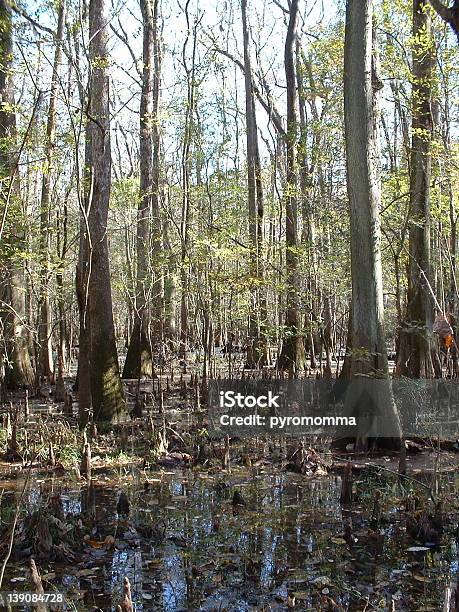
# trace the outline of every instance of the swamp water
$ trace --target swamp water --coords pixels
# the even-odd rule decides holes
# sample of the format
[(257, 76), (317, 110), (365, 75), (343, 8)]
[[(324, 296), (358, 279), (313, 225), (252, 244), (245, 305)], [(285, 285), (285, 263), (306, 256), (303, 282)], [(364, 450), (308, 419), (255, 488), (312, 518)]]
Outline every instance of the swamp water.
[[(350, 509), (343, 509), (340, 504), (341, 479), (335, 475), (312, 479), (268, 466), (262, 469), (236, 469), (216, 475), (197, 470), (144, 472), (135, 467), (95, 473), (91, 490), (79, 482), (57, 478), (31, 478), (25, 489), (22, 502), (24, 515), (46, 506), (53, 496), (60, 495), (67, 521), (76, 521), (81, 512), (93, 526), (72, 561), (51, 562), (35, 556), (46, 592), (62, 591), (66, 598), (65, 610), (115, 610), (122, 597), (122, 586), (125, 575), (130, 580), (135, 611), (177, 612), (181, 610), (223, 611), (276, 610), (442, 610), (444, 600), (455, 586), (458, 554), (454, 532), (456, 516), (436, 547), (415, 541), (406, 534), (402, 497), (407, 493), (386, 475), (355, 476), (356, 497)], [(2, 590), (31, 591), (28, 575), (28, 560), (15, 557), (9, 561)], [(0, 482), (2, 522), (10, 520), (24, 483), (10, 479)], [(443, 478), (442, 489), (454, 513), (457, 485), (454, 473)], [(380, 489), (383, 518), (378, 529), (370, 528), (374, 491)], [(127, 493), (130, 503), (129, 518), (117, 517), (116, 507), (121, 489)], [(232, 506), (234, 489), (243, 495), (246, 506)], [(352, 537), (345, 533), (348, 524), (352, 524)]]

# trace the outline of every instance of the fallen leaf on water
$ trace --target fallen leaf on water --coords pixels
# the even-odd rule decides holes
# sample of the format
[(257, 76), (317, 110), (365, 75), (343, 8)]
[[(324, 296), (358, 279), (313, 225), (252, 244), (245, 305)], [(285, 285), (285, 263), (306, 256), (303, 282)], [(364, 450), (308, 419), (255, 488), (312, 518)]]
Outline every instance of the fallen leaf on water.
[(104, 547), (104, 541), (100, 541), (88, 539), (86, 543), (92, 548), (99, 549)]

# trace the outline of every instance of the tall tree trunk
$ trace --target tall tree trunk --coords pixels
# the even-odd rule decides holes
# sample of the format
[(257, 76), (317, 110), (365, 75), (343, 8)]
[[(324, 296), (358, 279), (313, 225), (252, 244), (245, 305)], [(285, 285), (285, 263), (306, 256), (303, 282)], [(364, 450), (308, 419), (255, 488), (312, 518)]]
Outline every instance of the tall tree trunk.
[(185, 10), (188, 27), (186, 37), (182, 51), (182, 60), (187, 80), (187, 96), (183, 142), (182, 147), (182, 205), (180, 230), (181, 248), (181, 263), (180, 274), (181, 288), (180, 311), (180, 347), (179, 354), (186, 363), (189, 338), (189, 312), (188, 295), (190, 266), (189, 261), (189, 230), (191, 218), (191, 192), (192, 144), (193, 114), (195, 106), (195, 70), (197, 39), (197, 18), (192, 29), (192, 42), (191, 65), (189, 65), (186, 56), (190, 33), (188, 8), (189, 2), (185, 6)]
[(51, 179), (54, 169), (55, 132), (56, 124), (56, 98), (58, 87), (58, 75), (62, 54), (62, 42), (65, 17), (65, 0), (61, 0), (58, 9), (58, 22), (55, 43), (55, 51), (49, 101), (46, 135), (45, 160), (43, 174), (40, 207), (40, 244), (41, 268), (40, 291), (39, 350), (39, 374), (49, 380), (53, 377), (52, 336), (50, 300), (50, 288), (51, 272), (50, 267), (51, 227), (50, 203), (51, 185)]
[(68, 245), (68, 200), (70, 193), (70, 188), (68, 188), (64, 198), (62, 209), (58, 211), (57, 216), (56, 247), (56, 254), (58, 263), (55, 276), (56, 280), (56, 298), (59, 329), (57, 347), (57, 363), (56, 390), (55, 399), (59, 402), (58, 398), (63, 401), (64, 390), (63, 379), (66, 366), (66, 322), (64, 290), (64, 285), (63, 278)]
[(320, 311), (320, 289), (322, 285), (317, 258), (317, 235), (315, 214), (316, 209), (314, 184), (318, 181), (321, 195), (325, 199), (325, 187), (323, 175), (319, 168), (320, 154), (323, 136), (322, 121), (315, 97), (309, 100), (313, 121), (311, 122), (312, 140), (309, 164), (307, 156), (308, 144), (306, 104), (307, 94), (304, 79), (306, 72), (309, 83), (309, 89), (313, 91), (317, 88), (314, 77), (311, 59), (307, 58), (299, 43), (297, 49), (297, 72), (299, 103), (300, 131), (299, 163), (300, 167), (300, 190), (302, 202), (301, 208), (303, 225), (301, 240), (303, 244), (307, 249), (307, 265), (308, 314), (306, 314), (307, 334), (306, 344), (310, 354), (310, 362), (311, 368), (316, 368), (316, 353), (322, 350), (321, 331), (319, 327)]
[[(88, 115), (86, 132), (85, 189), (85, 215), (87, 223), (82, 226), (83, 242), (80, 246), (80, 268), (78, 272), (80, 284), (80, 297), (82, 301), (83, 341), (80, 335), (80, 371), (81, 377), (81, 364), (89, 365), (90, 393), (94, 420), (99, 421), (115, 422), (125, 411), (126, 406), (120, 377), (113, 316), (107, 235), (107, 226), (111, 181), (109, 94), (107, 69), (109, 62), (107, 47), (108, 33), (107, 0), (89, 0), (89, 40), (90, 77), (88, 93)], [(79, 379), (79, 393), (81, 398), (83, 379)], [(82, 350), (90, 352), (83, 356)]]
[(18, 161), (15, 150), (16, 135), (16, 123), (14, 85), (12, 69), (13, 49), (13, 39), (11, 7), (9, 0), (0, 0), (0, 49), (1, 53), (0, 78), (0, 194), (1, 210), (0, 214), (2, 234), (2, 261), (1, 269), (2, 281), (0, 286), (2, 303), (1, 308), (5, 339), (6, 356), (1, 357), (6, 366), (5, 381), (9, 387), (28, 386), (33, 384), (34, 376), (29, 353), (29, 339), (26, 327), (26, 288), (23, 255), (25, 248), (25, 222), (22, 205), (18, 169)]
[(263, 236), (263, 216), (264, 212), (257, 125), (249, 44), (249, 34), (247, 20), (247, 0), (241, 0), (241, 6), (243, 30), (246, 128), (247, 158), (248, 213), (249, 223), (250, 253), (250, 274), (252, 279), (250, 312), (249, 317), (249, 339), (247, 346), (246, 368), (256, 368), (266, 363), (266, 340), (261, 337), (263, 331), (266, 327), (266, 301), (261, 294), (263, 290), (260, 286), (263, 277), (262, 262)]
[[(176, 326), (174, 301), (176, 288), (175, 279), (176, 264), (171, 243), (169, 237), (169, 219), (163, 214), (162, 221), (164, 252), (167, 253), (166, 260), (164, 264), (164, 320), (163, 331), (166, 346), (171, 349), (176, 338)], [(166, 197), (166, 191), (163, 197)]]
[(430, 32), (430, 18), (426, 0), (413, 0), (413, 42), (412, 61), (413, 65), (412, 106), (412, 127), (410, 161), (410, 205), (408, 283), (406, 310), (403, 325), (400, 331), (400, 349), (397, 361), (397, 374), (413, 378), (431, 378), (442, 373), (433, 337), (434, 306), (431, 265), (430, 208), (431, 144), (433, 123), (431, 107), (432, 91), (432, 70), (433, 66), (432, 47), (433, 43)]
[[(143, 65), (142, 90), (140, 108), (140, 196), (137, 217), (137, 268), (134, 328), (131, 337), (123, 372), (123, 378), (151, 377), (153, 373), (152, 354), (152, 345), (162, 343), (163, 297), (163, 283), (160, 263), (161, 239), (161, 223), (159, 201), (159, 164), (160, 142), (158, 119), (159, 96), (160, 60), (157, 32), (158, 0), (140, 0), (143, 23)], [(154, 283), (150, 282), (150, 247), (152, 252), (154, 267)]]
[(350, 370), (352, 381), (346, 396), (346, 409), (353, 415), (362, 408), (368, 410), (371, 404), (380, 415), (380, 420), (370, 424), (370, 430), (365, 419), (358, 418), (359, 425), (357, 447), (366, 448), (370, 437), (378, 438), (378, 424), (393, 431), (392, 438), (379, 442), (386, 446), (399, 446), (401, 434), (399, 421), (390, 383), (385, 339), (379, 216), (380, 194), (378, 117), (377, 91), (382, 86), (377, 78), (372, 52), (372, 0), (347, 0), (346, 16), (344, 60), (344, 100), (347, 183), (350, 212), (352, 294), (352, 359)]
[(162, 257), (163, 241), (162, 218), (160, 202), (161, 202), (160, 176), (161, 160), (161, 139), (159, 117), (161, 62), (161, 51), (158, 33), (158, 0), (153, 1), (153, 41), (154, 61), (153, 124), (152, 129), (153, 151), (152, 218), (152, 226), (151, 231), (153, 268), (152, 317), (152, 328), (153, 346), (158, 346), (161, 355), (165, 349), (164, 342), (164, 299), (164, 272), (166, 264)]
[(303, 340), (300, 329), (298, 257), (297, 250), (298, 245), (297, 230), (298, 184), (297, 153), (298, 133), (297, 100), (297, 87), (295, 54), (298, 14), (298, 0), (292, 0), (291, 4), (284, 59), (287, 88), (287, 138), (286, 155), (287, 159), (285, 196), (286, 220), (286, 297), (287, 303), (282, 350), (278, 362), (278, 367), (297, 372), (305, 366), (305, 356)]

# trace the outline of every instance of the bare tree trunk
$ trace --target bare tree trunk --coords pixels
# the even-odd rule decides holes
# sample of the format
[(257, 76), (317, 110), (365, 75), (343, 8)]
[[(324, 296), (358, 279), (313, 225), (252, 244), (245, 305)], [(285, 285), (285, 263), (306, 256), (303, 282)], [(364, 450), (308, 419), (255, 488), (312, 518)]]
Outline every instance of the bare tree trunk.
[[(123, 373), (123, 378), (151, 377), (153, 372), (151, 345), (162, 343), (163, 297), (162, 271), (159, 262), (161, 247), (161, 223), (159, 203), (159, 162), (160, 142), (158, 120), (160, 65), (159, 47), (157, 34), (158, 0), (141, 0), (141, 7), (143, 22), (143, 66), (142, 89), (140, 108), (140, 197), (137, 218), (137, 270), (134, 326), (129, 345)], [(153, 285), (150, 280), (150, 247), (155, 267)]]
[(51, 236), (50, 227), (51, 222), (50, 209), (51, 178), (54, 171), (54, 161), (56, 114), (56, 98), (58, 87), (58, 75), (62, 54), (62, 42), (65, 19), (65, 0), (61, 0), (58, 9), (58, 22), (55, 43), (55, 52), (51, 82), (46, 134), (45, 165), (43, 173), (40, 208), (40, 242), (41, 268), (41, 283), (39, 334), (39, 374), (49, 380), (53, 377), (54, 366), (52, 355), (52, 335), (50, 301), (50, 289), (49, 285), (51, 280), (50, 261)]
[[(188, 294), (190, 265), (188, 260), (189, 256), (189, 230), (191, 218), (191, 196), (192, 140), (193, 114), (195, 106), (195, 69), (197, 38), (197, 17), (192, 29), (188, 26), (186, 38), (182, 50), (182, 61), (187, 80), (187, 99), (185, 117), (184, 134), (182, 146), (182, 204), (180, 234), (181, 244), (181, 267), (180, 271), (181, 289), (180, 312), (180, 356), (186, 361), (189, 338), (189, 313)], [(189, 37), (192, 30), (192, 44), (191, 65), (189, 65), (186, 56)], [(185, 8), (187, 22), (189, 25), (188, 1)]]
[(346, 396), (346, 408), (351, 414), (374, 405), (384, 422), (372, 422), (369, 430), (365, 419), (358, 418), (359, 425), (357, 447), (366, 448), (370, 438), (378, 438), (378, 425), (387, 427), (387, 422), (394, 433), (392, 438), (379, 442), (385, 446), (399, 446), (401, 434), (398, 415), (394, 400), (389, 376), (385, 338), (379, 215), (380, 193), (378, 117), (377, 93), (381, 86), (376, 74), (375, 61), (372, 57), (372, 0), (348, 0), (346, 12), (344, 71), (345, 131), (348, 194), (350, 211), (352, 295), (352, 348), (353, 356), (350, 369), (352, 381)]
[[(78, 367), (76, 385), (78, 391), (79, 423), (81, 429), (89, 422), (92, 409), (90, 367), (91, 348), (90, 327), (90, 320), (88, 306), (89, 258), (89, 253), (87, 207), (80, 213), (80, 230), (79, 251), (76, 275), (76, 290), (79, 313)], [(89, 161), (90, 155), (88, 150), (89, 146), (89, 142), (87, 139), (85, 159)]]
[(56, 294), (59, 334), (58, 332), (57, 353), (57, 368), (55, 397), (56, 401), (63, 401), (65, 397), (64, 372), (66, 365), (66, 323), (63, 276), (68, 244), (68, 200), (70, 189), (68, 189), (65, 195), (62, 210), (58, 210), (57, 217), (56, 246), (56, 253), (58, 263), (55, 276), (56, 280)]
[(164, 264), (164, 321), (164, 336), (166, 345), (171, 348), (176, 338), (176, 331), (175, 316), (174, 299), (176, 289), (174, 275), (175, 277), (176, 264), (172, 248), (169, 237), (169, 220), (166, 215), (163, 215), (162, 222), (162, 232), (163, 236), (164, 252), (167, 253), (166, 260)]
[[(80, 359), (89, 361), (90, 379), (90, 391), (94, 420), (113, 422), (124, 414), (126, 406), (120, 377), (113, 316), (107, 235), (107, 225), (110, 195), (111, 175), (109, 99), (107, 68), (109, 61), (107, 53), (108, 25), (106, 0), (89, 0), (89, 32), (90, 40), (89, 55), (91, 66), (89, 88), (86, 158), (85, 163), (85, 216), (88, 223), (81, 228), (84, 243), (80, 245), (80, 264), (79, 277), (81, 282), (83, 307), (81, 315), (84, 326), (84, 345), (80, 342)], [(81, 354), (83, 349), (89, 351), (89, 357)], [(81, 395), (83, 381), (80, 377), (79, 390)]]
[(302, 224), (301, 243), (307, 250), (307, 262), (308, 268), (306, 275), (308, 298), (307, 306), (308, 310), (305, 316), (305, 349), (309, 352), (311, 369), (316, 367), (316, 350), (320, 344), (317, 327), (318, 311), (318, 295), (320, 283), (317, 262), (317, 248), (315, 214), (313, 196), (314, 177), (316, 173), (321, 137), (320, 117), (314, 100), (310, 101), (314, 121), (317, 126), (314, 132), (309, 164), (307, 155), (308, 145), (307, 139), (308, 135), (307, 124), (306, 93), (303, 72), (307, 70), (311, 89), (316, 90), (312, 72), (311, 62), (305, 57), (298, 40), (297, 45), (297, 72), (300, 127), (300, 142), (298, 158), (299, 164), (299, 177), (301, 204)]
[[(452, 326), (455, 338), (457, 338), (457, 320), (459, 307), (457, 275), (457, 256), (458, 224), (458, 216), (456, 207), (452, 174), (452, 169), (449, 163), (445, 163), (445, 167), (447, 179), (447, 191), (449, 203), (449, 215), (451, 230), (449, 244), (449, 279), (450, 277), (449, 288), (448, 308), (452, 316), (450, 322)], [(451, 129), (451, 118), (450, 83), (451, 77), (447, 74), (443, 74), (443, 81), (444, 111), (445, 117), (442, 132), (443, 144), (447, 160), (453, 160), (452, 150)], [(453, 375), (456, 378), (458, 373), (459, 358), (457, 346), (451, 347), (451, 355)]]
[(14, 152), (16, 137), (16, 123), (14, 85), (11, 65), (13, 57), (13, 40), (11, 7), (8, 0), (0, 0), (0, 45), (2, 58), (0, 69), (0, 195), (1, 209), (0, 216), (3, 231), (2, 242), (2, 269), (1, 298), (3, 303), (1, 307), (5, 338), (6, 357), (7, 369), (5, 375), (5, 383), (11, 387), (33, 385), (34, 376), (29, 353), (29, 338), (26, 326), (26, 288), (23, 255), (25, 248), (25, 221), (22, 206), (17, 160)]
[(431, 86), (433, 62), (430, 29), (430, 17), (427, 8), (427, 0), (413, 0), (413, 78), (412, 101), (412, 128), (410, 162), (410, 207), (408, 285), (405, 319), (400, 334), (400, 347), (396, 370), (398, 375), (414, 378), (430, 378), (441, 375), (441, 368), (433, 337), (434, 307), (431, 264), (430, 199), (432, 118), (431, 103), (432, 93)]
[[(84, 428), (91, 418), (92, 405), (91, 394), (90, 361), (91, 344), (90, 339), (90, 321), (88, 307), (88, 283), (90, 267), (89, 262), (89, 242), (88, 209), (84, 194), (80, 188), (78, 195), (80, 208), (79, 228), (79, 249), (75, 280), (79, 317), (78, 358), (77, 374), (75, 386), (78, 392), (78, 416), (80, 428)], [(80, 76), (80, 48), (78, 36), (74, 33), (75, 63), (76, 71)], [(79, 87), (79, 101), (82, 108), (87, 105), (85, 92), (82, 83)], [(90, 138), (85, 139), (85, 160), (89, 164), (91, 159)], [(79, 186), (82, 184), (87, 192), (88, 188), (81, 180), (79, 163), (77, 163), (77, 178)], [(78, 156), (78, 143), (75, 150)]]
[(286, 216), (286, 293), (287, 307), (282, 350), (278, 362), (278, 367), (288, 369), (292, 372), (297, 372), (305, 366), (305, 357), (303, 339), (301, 335), (299, 311), (299, 291), (298, 258), (297, 249), (298, 245), (297, 230), (298, 186), (297, 152), (298, 134), (297, 99), (297, 87), (295, 54), (298, 14), (298, 0), (292, 0), (291, 4), (284, 59), (287, 88), (287, 162), (285, 196)]
[(162, 221), (160, 197), (161, 138), (159, 120), (160, 87), (161, 69), (161, 51), (158, 33), (158, 0), (154, 0), (153, 7), (153, 40), (154, 62), (153, 122), (152, 129), (153, 151), (152, 220), (152, 245), (153, 269), (152, 326), (153, 346), (158, 346), (161, 353), (164, 349), (164, 275), (165, 263), (162, 259), (163, 240)]
[(249, 45), (249, 34), (247, 20), (247, 0), (241, 0), (243, 32), (245, 93), (247, 160), (248, 209), (250, 248), (250, 273), (252, 281), (251, 294), (251, 305), (249, 317), (249, 339), (247, 346), (246, 368), (256, 368), (266, 363), (266, 339), (261, 337), (261, 332), (266, 328), (266, 302), (261, 295), (263, 289), (259, 287), (263, 277), (262, 262), (263, 236), (263, 197), (255, 103)]

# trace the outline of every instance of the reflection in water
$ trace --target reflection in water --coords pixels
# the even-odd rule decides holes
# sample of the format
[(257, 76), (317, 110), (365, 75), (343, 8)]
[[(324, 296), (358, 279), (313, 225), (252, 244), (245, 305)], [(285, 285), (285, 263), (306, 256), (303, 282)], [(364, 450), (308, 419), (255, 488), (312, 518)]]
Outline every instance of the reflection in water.
[(131, 585), (131, 590), (132, 598), (135, 603), (137, 612), (143, 610), (143, 595), (142, 597), (143, 588), (142, 551), (137, 549), (127, 549), (119, 551), (115, 551), (112, 558), (111, 567), (111, 572), (106, 582), (105, 589), (106, 593), (112, 593), (112, 599), (114, 606), (122, 597), (122, 588), (124, 577), (128, 577)]
[[(371, 596), (385, 583), (392, 594), (401, 591), (407, 602), (398, 601), (396, 610), (410, 610), (409, 598), (416, 602), (421, 596), (440, 603), (445, 585), (457, 571), (457, 547), (455, 543), (420, 558), (406, 551), (414, 542), (408, 542), (392, 505), (393, 524), (386, 527), (382, 543), (375, 534), (368, 536), (368, 516), (374, 486), (382, 486), (379, 482), (360, 485), (361, 495), (351, 513), (357, 542), (351, 550), (343, 539), (343, 518), (339, 500), (341, 481), (334, 476), (313, 480), (272, 469), (272, 473), (227, 474), (228, 496), (216, 487), (217, 478), (191, 471), (172, 474), (150, 473), (150, 490), (144, 491), (140, 478), (128, 480), (123, 486), (131, 500), (131, 516), (126, 524), (117, 523), (115, 510), (120, 480), (94, 482), (90, 488), (54, 479), (32, 481), (27, 491), (26, 504), (29, 511), (36, 509), (52, 494), (60, 493), (67, 516), (80, 514), (92, 528), (91, 539), (103, 541), (107, 534), (116, 534), (115, 549), (88, 548), (80, 563), (58, 566), (38, 560), (43, 573), (52, 571), (57, 576), (48, 584), (69, 593), (69, 599), (80, 593), (86, 609), (114, 610), (121, 598), (124, 576), (129, 577), (136, 612), (225, 609), (243, 612), (273, 605), (279, 609), (287, 609), (287, 597), (299, 592), (299, 609), (318, 609), (323, 593), (332, 590), (335, 600), (350, 610), (360, 610), (362, 600), (349, 594), (356, 584), (363, 596)], [(233, 487), (241, 490), (248, 505), (234, 513), (231, 501)], [(443, 483), (443, 489), (456, 493), (456, 475), (451, 475), (451, 481)], [(25, 573), (22, 565), (11, 564), (9, 578)], [(15, 493), (10, 488), (1, 501), (2, 512)], [(165, 538), (154, 527), (165, 523)], [(413, 581), (413, 574), (423, 577), (429, 582)], [(23, 486), (18, 480), (17, 491)]]
[(273, 535), (272, 529), (268, 528), (263, 530), (262, 547), (262, 562), (260, 574), (260, 587), (266, 590), (270, 587), (276, 565), (275, 560), (275, 553), (278, 541), (280, 536)]
[(163, 582), (162, 586), (163, 608), (166, 612), (178, 610), (182, 608), (186, 609), (187, 587), (186, 578), (183, 567), (182, 558), (180, 554), (173, 545), (167, 544), (162, 550), (163, 568), (162, 576)]

